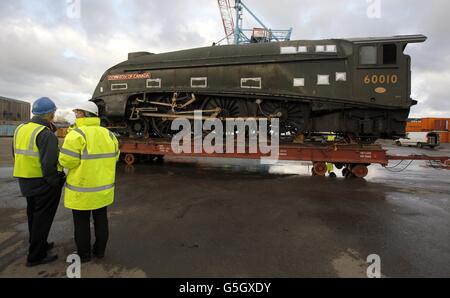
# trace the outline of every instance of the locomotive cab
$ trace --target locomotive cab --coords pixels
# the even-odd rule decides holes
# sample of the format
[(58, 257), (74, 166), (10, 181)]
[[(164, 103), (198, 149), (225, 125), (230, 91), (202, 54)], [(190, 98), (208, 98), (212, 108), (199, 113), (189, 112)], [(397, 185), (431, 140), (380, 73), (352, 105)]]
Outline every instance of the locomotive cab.
[(360, 98), (370, 103), (388, 107), (403, 107), (408, 110), (412, 105), (417, 103), (410, 98), (411, 88), (410, 84), (411, 76), (411, 61), (409, 56), (403, 53), (406, 47), (409, 43), (417, 43), (426, 41), (426, 37), (422, 35), (415, 35), (378, 39), (353, 39), (354, 47), (354, 66), (355, 64), (353, 93), (355, 97)]

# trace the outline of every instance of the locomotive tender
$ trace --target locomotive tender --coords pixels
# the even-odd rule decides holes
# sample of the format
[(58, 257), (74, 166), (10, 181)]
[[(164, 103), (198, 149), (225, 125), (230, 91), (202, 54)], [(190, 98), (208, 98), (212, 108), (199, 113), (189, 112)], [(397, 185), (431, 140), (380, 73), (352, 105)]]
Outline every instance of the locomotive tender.
[(373, 141), (379, 138), (395, 139), (404, 136), (410, 108), (418, 102), (411, 98), (411, 59), (404, 51), (408, 43), (423, 43), (427, 38), (421, 34), (380, 38), (333, 39), (310, 41), (301, 40), (285, 42), (207, 47), (160, 54), (141, 52), (129, 54), (128, 60), (111, 68), (104, 74), (95, 90), (92, 101), (98, 105), (104, 125), (117, 128), (122, 134), (143, 137), (170, 137), (173, 133), (170, 128), (171, 122), (178, 117), (193, 119), (194, 110), (202, 110), (205, 118), (279, 118), (281, 135), (288, 138), (300, 134), (309, 135), (320, 132), (331, 132), (364, 141)]

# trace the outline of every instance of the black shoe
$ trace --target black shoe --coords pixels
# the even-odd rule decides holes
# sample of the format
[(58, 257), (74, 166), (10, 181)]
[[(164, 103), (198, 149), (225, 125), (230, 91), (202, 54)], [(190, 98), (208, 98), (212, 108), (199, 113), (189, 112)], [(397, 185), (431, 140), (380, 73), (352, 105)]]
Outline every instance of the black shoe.
[(98, 259), (102, 259), (106, 256), (103, 254), (102, 254), (93, 253), (94, 257)]
[(54, 242), (49, 242), (51, 243), (47, 243), (46, 250), (48, 251), (54, 248)]
[(58, 255), (54, 254), (55, 255), (48, 255), (43, 259), (39, 261), (33, 262), (27, 262), (26, 266), (29, 267), (34, 267), (40, 265), (47, 264), (56, 261), (58, 259)]
[(80, 257), (81, 263), (87, 263), (91, 261), (91, 257)]
[(82, 256), (80, 255), (76, 252), (72, 253), (75, 254), (79, 256), (80, 258), (81, 263), (87, 263), (91, 261), (91, 256)]
[(103, 259), (105, 257), (105, 253), (104, 251), (101, 253), (100, 253), (96, 250), (95, 245), (94, 245), (92, 249), (92, 253), (95, 258), (99, 259)]

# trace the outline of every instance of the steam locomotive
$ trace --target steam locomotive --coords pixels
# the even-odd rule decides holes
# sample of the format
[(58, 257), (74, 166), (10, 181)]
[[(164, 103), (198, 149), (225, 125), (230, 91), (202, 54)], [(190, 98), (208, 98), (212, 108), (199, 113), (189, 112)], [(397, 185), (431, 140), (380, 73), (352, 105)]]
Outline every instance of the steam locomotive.
[(383, 38), (367, 38), (289, 41), (285, 42), (205, 47), (160, 54), (155, 54), (144, 52), (130, 53), (127, 60), (107, 70), (96, 88), (92, 99), (99, 107), (103, 124), (125, 136), (170, 138), (174, 133), (171, 129), (171, 124), (174, 119), (181, 117), (193, 120), (195, 110), (201, 110), (204, 117), (224, 120), (231, 118), (264, 118), (270, 120), (278, 117), (280, 124), (280, 135), (288, 141), (299, 135), (309, 136), (322, 132), (332, 132), (338, 135), (348, 136), (361, 141), (372, 142), (378, 138), (393, 139), (404, 136), (406, 123), (411, 107), (418, 103), (411, 98), (411, 58), (403, 52), (409, 43), (423, 43), (427, 38), (422, 35), (408, 35)]

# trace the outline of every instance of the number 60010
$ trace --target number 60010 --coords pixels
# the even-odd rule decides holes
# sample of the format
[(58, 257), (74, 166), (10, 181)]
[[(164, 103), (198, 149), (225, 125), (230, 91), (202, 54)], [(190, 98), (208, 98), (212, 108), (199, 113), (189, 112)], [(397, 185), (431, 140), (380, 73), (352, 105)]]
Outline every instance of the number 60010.
[(397, 84), (398, 82), (398, 76), (394, 74), (395, 75), (366, 75), (364, 78), (364, 84)]

